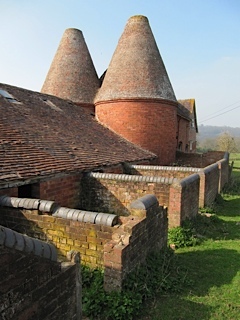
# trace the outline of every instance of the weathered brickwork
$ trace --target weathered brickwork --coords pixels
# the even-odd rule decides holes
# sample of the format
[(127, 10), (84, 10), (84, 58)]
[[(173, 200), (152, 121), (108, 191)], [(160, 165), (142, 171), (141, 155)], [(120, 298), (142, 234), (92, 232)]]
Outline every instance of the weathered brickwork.
[(199, 203), (200, 208), (201, 207), (213, 205), (212, 204), (220, 190), (221, 180), (221, 170), (223, 167), (223, 176), (222, 180), (224, 185), (228, 181), (227, 160), (223, 159), (223, 160), (211, 165), (204, 168), (180, 167), (153, 166), (151, 166), (127, 165), (128, 172), (134, 174), (138, 174), (152, 176), (156, 177), (159, 176), (166, 177), (170, 179), (173, 178), (183, 179), (194, 173), (199, 174), (200, 178)]
[(6, 226), (18, 232), (27, 234), (28, 236), (52, 243), (58, 249), (58, 253), (61, 260), (65, 260), (67, 254), (70, 250), (74, 250), (80, 252), (83, 263), (90, 265), (94, 267), (99, 266), (103, 266), (103, 247), (105, 243), (112, 239), (112, 233), (114, 232), (115, 228), (76, 221), (54, 217), (48, 214), (46, 214), (37, 210), (31, 210), (12, 208), (1, 208), (1, 215), (2, 225)]
[(81, 207), (85, 210), (101, 212), (100, 211), (112, 213), (119, 215), (129, 215), (129, 210), (131, 202), (147, 194), (154, 194), (161, 205), (168, 205), (169, 201), (169, 190), (171, 182), (166, 179), (162, 179), (162, 182), (157, 182), (149, 177), (144, 179), (128, 175), (118, 175), (110, 174), (108, 175), (103, 175), (103, 178), (97, 178), (87, 175), (83, 178), (82, 182), (85, 187), (81, 195)]
[(180, 226), (184, 220), (188, 218), (190, 219), (194, 217), (198, 214), (199, 204), (199, 194), (200, 178), (198, 174), (193, 174), (188, 177), (177, 182), (172, 184), (170, 190), (170, 194), (169, 194), (171, 201), (169, 201), (168, 213), (169, 227), (173, 227)]
[[(72, 250), (80, 252), (83, 263), (93, 267), (100, 267), (112, 269), (107, 273), (105, 284), (108, 289), (120, 289), (123, 280), (135, 265), (139, 264), (144, 261), (147, 253), (155, 248), (162, 248), (166, 246), (167, 236), (167, 218), (166, 209), (160, 207), (156, 198), (152, 195), (146, 195), (147, 199), (153, 198), (153, 201), (145, 201), (148, 209), (147, 214), (145, 208), (131, 207), (129, 216), (119, 218), (119, 224), (112, 227), (104, 225), (98, 225), (90, 223), (84, 223), (70, 219), (57, 218), (53, 216), (37, 210), (30, 210), (7, 207), (2, 207), (0, 212), (2, 224), (20, 233), (49, 242), (55, 246), (58, 251), (58, 255), (61, 260), (66, 260), (67, 253)], [(126, 256), (112, 254), (110, 248), (113, 244), (117, 253), (120, 249), (115, 248), (115, 245), (123, 249), (123, 245), (126, 247), (125, 252)], [(114, 281), (109, 280), (109, 272), (113, 277)], [(110, 249), (109, 255), (104, 254)], [(150, 203), (152, 209), (148, 208)]]
[(177, 114), (176, 105), (172, 102), (161, 100), (130, 100), (114, 101), (96, 104), (96, 116), (100, 123), (104, 124), (112, 130), (126, 139), (139, 146), (154, 153), (158, 156), (158, 164), (167, 164), (175, 162), (176, 139), (177, 123)]
[(135, 269), (139, 264), (144, 263), (147, 255), (150, 252), (164, 248), (167, 244), (167, 229), (168, 231), (167, 214), (166, 209), (160, 207), (155, 196), (151, 195), (147, 195), (132, 203), (130, 211), (131, 215), (128, 217), (121, 217), (122, 224), (118, 230), (114, 235), (113, 240), (104, 245), (104, 259), (105, 273), (104, 271), (105, 287), (106, 290), (120, 289), (122, 283), (129, 273)]
[(215, 163), (205, 168), (201, 171), (199, 172), (200, 178), (200, 186), (199, 201), (199, 205), (200, 207), (211, 206), (216, 198), (217, 195), (219, 191), (219, 181), (220, 183), (219, 176), (219, 167), (217, 163)]
[(25, 254), (16, 250), (0, 246), (1, 253), (0, 266), (0, 319), (5, 320), (15, 319), (22, 320), (30, 319), (43, 320), (55, 320), (76, 319), (76, 265), (72, 265), (65, 269), (61, 269), (61, 263), (55, 262), (29, 254)]
[(129, 174), (150, 176), (159, 177), (163, 177), (171, 179), (175, 178), (180, 179), (182, 179), (194, 173), (198, 173), (201, 169), (199, 168), (185, 167), (181, 167), (171, 166), (173, 167), (167, 166), (155, 166), (149, 165), (151, 166), (133, 165), (128, 165), (127, 164), (126, 169)]
[(184, 152), (189, 152), (189, 120), (187, 120), (181, 117), (178, 117), (178, 122), (177, 139), (177, 149), (179, 149)]
[(229, 161), (229, 155), (227, 152), (217, 151), (209, 151), (205, 153), (186, 153), (178, 151), (176, 153), (176, 161), (179, 165), (183, 166), (187, 166), (199, 168), (203, 168), (223, 159), (226, 159), (228, 163)]
[(75, 175), (70, 175), (64, 176), (57, 178), (50, 179), (46, 181), (40, 182), (39, 187), (39, 199), (51, 200), (56, 201), (59, 205), (68, 207), (72, 208), (79, 207), (79, 198), (81, 190), (81, 174), (77, 174)]

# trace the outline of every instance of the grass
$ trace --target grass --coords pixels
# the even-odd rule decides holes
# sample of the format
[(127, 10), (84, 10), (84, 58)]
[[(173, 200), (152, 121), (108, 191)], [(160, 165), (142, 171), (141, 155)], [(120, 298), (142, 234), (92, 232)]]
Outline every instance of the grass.
[(186, 248), (180, 248), (175, 251), (178, 261), (179, 267), (185, 267), (188, 271), (187, 277), (191, 280), (192, 285), (187, 287), (180, 293), (169, 294), (157, 296), (149, 302), (142, 317), (138, 320), (186, 320), (233, 320), (240, 319), (240, 155), (235, 155), (235, 158), (232, 179), (229, 186), (218, 199), (214, 215), (207, 216), (203, 214), (196, 223), (196, 232), (201, 234), (202, 241), (200, 245)]

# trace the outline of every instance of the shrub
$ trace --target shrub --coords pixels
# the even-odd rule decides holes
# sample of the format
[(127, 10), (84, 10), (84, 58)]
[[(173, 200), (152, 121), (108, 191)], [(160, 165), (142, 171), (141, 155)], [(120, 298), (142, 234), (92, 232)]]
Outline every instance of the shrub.
[(169, 229), (168, 234), (168, 241), (170, 245), (174, 245), (177, 250), (177, 248), (193, 246), (197, 244), (198, 242), (198, 240), (194, 234), (194, 230), (191, 226), (191, 223), (189, 222), (185, 222), (185, 225), (176, 227)]
[(142, 309), (144, 301), (150, 298), (154, 297), (158, 294), (164, 292), (178, 292), (191, 283), (186, 276), (186, 270), (180, 268), (173, 250), (169, 248), (156, 253), (149, 254), (144, 265), (140, 266), (129, 275), (123, 284), (123, 290), (120, 292), (105, 292), (103, 286), (103, 271), (98, 269), (94, 270), (83, 266), (82, 270), (83, 286), (83, 313), (91, 319), (120, 320), (129, 320), (134, 319)]

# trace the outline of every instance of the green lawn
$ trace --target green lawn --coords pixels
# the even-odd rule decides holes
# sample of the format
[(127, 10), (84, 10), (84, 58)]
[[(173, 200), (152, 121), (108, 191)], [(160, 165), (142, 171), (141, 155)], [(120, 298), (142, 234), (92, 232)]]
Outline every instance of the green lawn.
[(151, 319), (152, 320), (200, 320), (204, 319), (213, 320), (235, 320), (240, 319), (240, 154), (236, 158), (232, 174), (233, 178), (231, 185), (222, 196), (216, 210), (216, 214), (219, 219), (211, 223), (207, 223), (200, 231), (206, 239), (199, 246), (177, 249), (176, 254), (178, 259), (179, 267), (188, 269), (186, 275), (193, 283), (181, 293), (161, 295), (150, 302), (145, 310), (145, 315), (139, 318), (143, 320)]

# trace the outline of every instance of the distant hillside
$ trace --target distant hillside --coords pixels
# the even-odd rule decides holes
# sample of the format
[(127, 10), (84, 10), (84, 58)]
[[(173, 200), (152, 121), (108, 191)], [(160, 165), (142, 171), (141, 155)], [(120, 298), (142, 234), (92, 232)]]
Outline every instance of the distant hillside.
[(198, 134), (198, 138), (197, 136), (198, 141), (201, 141), (207, 138), (215, 138), (221, 134), (225, 132), (228, 132), (231, 136), (236, 137), (240, 137), (240, 127), (232, 128), (234, 127), (222, 126), (210, 126), (200, 125), (198, 128), (199, 133)]

